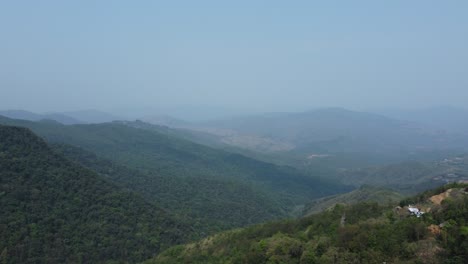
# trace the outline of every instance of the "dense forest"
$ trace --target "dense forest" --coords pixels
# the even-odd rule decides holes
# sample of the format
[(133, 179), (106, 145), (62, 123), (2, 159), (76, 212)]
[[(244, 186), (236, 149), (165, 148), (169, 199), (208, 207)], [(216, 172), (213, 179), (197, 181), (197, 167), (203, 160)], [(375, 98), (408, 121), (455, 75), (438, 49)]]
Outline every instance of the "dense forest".
[(152, 203), (148, 202), (137, 194), (123, 190), (90, 170), (82, 167), (53, 152), (45, 142), (24, 128), (0, 126), (0, 209), (0, 263), (93, 263), (113, 260), (135, 262), (144, 260), (156, 254), (163, 248), (186, 241), (196, 236), (189, 225), (180, 221), (174, 216)]
[(99, 157), (92, 153), (71, 145), (61, 144), (52, 144), (53, 149), (70, 160), (94, 171), (108, 180), (122, 187), (139, 193), (148, 200), (155, 201), (164, 208), (173, 212), (190, 222), (193, 227), (201, 234), (208, 234), (231, 228), (288, 216), (287, 212), (271, 197), (242, 182), (212, 179), (188, 177), (184, 179), (160, 176), (160, 174), (136, 170)]
[(410, 161), (382, 166), (361, 168), (357, 169), (349, 169), (342, 172), (338, 176), (342, 182), (350, 185), (359, 186), (363, 184), (367, 184), (375, 186), (385, 186), (406, 194), (414, 194), (440, 185), (449, 181), (468, 180), (468, 155), (456, 155), (454, 156), (449, 156), (443, 159), (435, 161), (427, 162)]
[(386, 205), (393, 204), (399, 201), (404, 197), (402, 194), (390, 189), (381, 187), (377, 187), (368, 185), (364, 185), (348, 193), (330, 196), (313, 200), (305, 205), (303, 211), (303, 215), (309, 215), (314, 213), (318, 213), (333, 207), (337, 204), (351, 204), (368, 201), (371, 202), (376, 202), (381, 205)]
[(114, 183), (140, 194), (149, 201), (156, 202), (165, 209), (191, 219), (198, 231), (207, 235), (218, 231), (300, 214), (300, 206), (313, 199), (347, 191), (353, 189), (344, 185), (304, 173), (294, 168), (260, 161), (241, 155), (200, 145), (171, 135), (153, 130), (141, 129), (118, 123), (108, 123), (89, 125), (78, 125), (66, 126), (52, 121), (35, 122), (16, 120), (0, 117), (0, 123), (27, 127), (56, 146), (56, 150), (79, 164), (104, 175)]
[[(319, 263), (468, 263), (468, 184), (451, 184), (402, 201), (399, 206), (385, 206), (372, 202), (364, 202), (348, 206), (338, 205), (324, 212), (295, 220), (284, 220), (221, 233), (192, 244), (177, 246), (167, 250), (154, 259), (145, 263)], [(409, 203), (425, 209), (426, 213), (420, 217), (410, 214), (408, 210)], [(446, 198), (440, 203), (436, 202), (438, 195)]]
[(0, 1), (0, 264), (60, 264), (64, 263), (107, 264), (468, 264), (468, 1), (150, 1)]
[[(87, 125), (64, 125), (51, 121), (31, 122), (0, 117), (0, 134), (0, 205), (3, 209), (0, 214), (0, 260), (6, 263), (120, 262), (177, 263), (365, 263), (395, 262), (400, 263), (463, 263), (467, 261), (467, 204), (466, 185), (454, 184), (403, 199), (397, 212), (396, 206), (403, 196), (397, 191), (411, 193), (446, 181), (463, 179), (467, 175), (466, 156), (461, 155), (436, 162), (411, 162), (368, 168), (342, 170), (336, 174), (312, 174), (295, 167), (274, 164), (243, 155), (198, 144), (178, 135), (179, 131), (142, 123), (117, 122)], [(408, 204), (423, 206), (427, 213), (420, 218), (407, 214)], [(437, 205), (427, 202), (431, 197), (445, 192), (443, 201)], [(380, 186), (386, 184), (393, 189), (364, 185), (354, 190), (343, 183), (359, 186), (368, 182)]]

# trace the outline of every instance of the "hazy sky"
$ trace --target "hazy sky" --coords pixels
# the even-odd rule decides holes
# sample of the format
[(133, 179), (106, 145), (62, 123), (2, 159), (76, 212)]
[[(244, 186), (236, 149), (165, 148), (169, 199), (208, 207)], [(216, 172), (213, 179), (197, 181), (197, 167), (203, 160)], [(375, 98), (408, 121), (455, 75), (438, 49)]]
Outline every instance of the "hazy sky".
[(148, 108), (209, 105), (266, 111), (298, 110), (324, 106), (340, 106), (354, 109), (396, 106), (401, 107), (440, 105), (465, 106), (468, 96), (468, 1), (393, 0), (389, 1), (271, 1), (240, 0), (232, 1), (95, 1), (32, 0), (28, 1), (0, 1), (0, 109), (19, 108), (36, 111), (129, 108), (135, 107)]

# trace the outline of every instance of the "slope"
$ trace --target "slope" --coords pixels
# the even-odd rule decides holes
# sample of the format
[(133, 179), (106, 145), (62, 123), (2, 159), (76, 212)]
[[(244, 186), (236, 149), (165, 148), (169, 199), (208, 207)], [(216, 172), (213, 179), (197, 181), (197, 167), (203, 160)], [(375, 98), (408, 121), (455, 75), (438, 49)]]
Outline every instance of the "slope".
[(304, 209), (304, 215), (309, 215), (314, 213), (318, 213), (327, 209), (333, 208), (336, 204), (353, 204), (361, 202), (376, 202), (383, 205), (399, 202), (403, 197), (403, 195), (393, 190), (381, 187), (375, 187), (367, 185), (363, 185), (358, 189), (352, 191), (348, 193), (317, 199), (307, 204)]
[[(212, 236), (195, 243), (171, 248), (145, 263), (312, 263), (458, 263), (468, 263), (468, 185), (453, 184), (417, 196), (410, 202), (425, 202), (429, 204), (430, 211), (419, 217), (409, 214), (405, 203), (405, 208), (384, 206), (367, 202), (348, 206), (338, 205), (331, 210), (299, 219), (269, 223), (223, 233)], [(429, 202), (432, 196), (447, 191), (449, 188), (454, 195), (440, 205)]]
[(379, 110), (378, 112), (386, 116), (402, 120), (406, 120), (430, 126), (436, 129), (443, 130), (463, 132), (466, 134), (468, 131), (468, 111), (467, 109), (448, 106), (440, 106), (436, 107), (415, 109), (393, 109)]
[(28, 130), (23, 128), (0, 126), (0, 213), (0, 248), (2, 263), (62, 263), (79, 262), (96, 263), (114, 260), (132, 262), (140, 261), (151, 256), (166, 247), (186, 240), (192, 233), (191, 229), (161, 209), (132, 193), (124, 191), (103, 179), (91, 171), (83, 168), (54, 153), (43, 141)]
[(342, 171), (337, 177), (342, 183), (357, 186), (364, 184), (376, 186), (383, 186), (405, 193), (412, 194), (441, 185), (448, 182), (464, 181), (468, 181), (468, 155), (458, 155), (449, 157), (439, 161), (427, 162), (418, 162), (414, 161), (375, 167), (355, 169), (350, 169)]
[(139, 176), (127, 172), (125, 177), (115, 177), (116, 181), (121, 181), (125, 184), (132, 182), (131, 188), (153, 201), (157, 201), (166, 208), (195, 218), (201, 230), (212, 233), (218, 230), (242, 226), (288, 215), (299, 206), (312, 199), (346, 191), (348, 187), (304, 174), (290, 167), (282, 167), (248, 158), (244, 156), (207, 147), (169, 135), (153, 131), (131, 127), (118, 123), (67, 126), (42, 122), (36, 123), (2, 118), (0, 122), (29, 127), (50, 142), (63, 143), (79, 147), (98, 156), (137, 171)]
[(64, 144), (52, 144), (54, 150), (71, 160), (98, 173), (110, 181), (126, 189), (137, 192), (150, 201), (155, 201), (162, 207), (175, 213), (186, 221), (190, 221), (192, 227), (203, 235), (210, 234), (235, 227), (244, 226), (269, 220), (287, 216), (286, 210), (279, 204), (275, 198), (258, 188), (256, 189), (249, 185), (238, 181), (192, 177), (180, 177), (176, 176), (166, 177), (156, 173), (139, 171), (99, 157), (92, 153), (80, 148)]
[(0, 115), (15, 119), (20, 119), (32, 121), (38, 121), (46, 119), (55, 121), (64, 124), (78, 124), (83, 123), (83, 122), (79, 120), (63, 114), (57, 113), (41, 114), (37, 114), (32, 112), (21, 110), (7, 110), (3, 111), (0, 111)]
[(57, 114), (69, 116), (78, 120), (81, 120), (87, 123), (99, 123), (110, 122), (116, 120), (124, 120), (125, 118), (101, 111), (92, 109), (88, 109), (90, 110), (71, 111), (59, 113), (54, 113)]
[(227, 130), (268, 139), (292, 145), (293, 149), (289, 151), (299, 156), (302, 162), (306, 162), (311, 155), (327, 155), (332, 161), (336, 155), (338, 163), (345, 153), (345, 158), (362, 155), (361, 163), (365, 164), (366, 160), (373, 160), (377, 163), (383, 163), (387, 161), (395, 162), (433, 155), (441, 151), (450, 152), (468, 150), (468, 141), (465, 134), (448, 131), (443, 131), (426, 126), (407, 121), (402, 121), (371, 113), (352, 111), (339, 108), (325, 108), (305, 112), (291, 113), (276, 113), (243, 117), (207, 122), (198, 125), (202, 126)]

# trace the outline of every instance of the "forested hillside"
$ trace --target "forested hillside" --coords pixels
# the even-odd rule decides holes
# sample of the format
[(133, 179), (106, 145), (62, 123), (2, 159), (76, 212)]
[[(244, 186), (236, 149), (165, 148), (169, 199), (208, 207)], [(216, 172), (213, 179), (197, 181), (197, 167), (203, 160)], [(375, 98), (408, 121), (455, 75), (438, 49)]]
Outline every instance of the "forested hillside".
[(345, 204), (349, 205), (361, 202), (376, 202), (381, 205), (388, 205), (400, 201), (403, 197), (403, 195), (393, 190), (381, 187), (376, 187), (368, 185), (364, 185), (359, 188), (347, 193), (317, 199), (306, 204), (302, 214), (308, 215), (326, 210), (333, 208), (337, 204)]
[[(65, 126), (57, 123), (43, 122), (31, 122), (0, 118), (0, 122), (28, 127), (48, 141), (54, 143), (65, 143), (95, 154), (99, 158), (108, 160), (119, 166), (107, 173), (113, 181), (139, 193), (149, 200), (158, 202), (166, 209), (191, 217), (195, 221), (194, 226), (205, 233), (212, 233), (220, 230), (247, 225), (299, 213), (298, 207), (313, 199), (346, 191), (351, 189), (343, 185), (305, 174), (291, 167), (283, 167), (256, 160), (240, 155), (207, 147), (170, 135), (117, 123)], [(95, 158), (76, 151), (65, 151), (64, 154), (93, 170), (108, 172), (109, 165), (93, 164)]]
[(268, 193), (238, 181), (234, 181), (189, 177), (181, 178), (165, 177), (157, 173), (139, 171), (96, 156), (90, 152), (74, 146), (62, 144), (53, 144), (53, 149), (73, 161), (98, 173), (110, 181), (125, 188), (139, 193), (148, 200), (157, 202), (158, 204), (190, 222), (191, 226), (202, 235), (209, 234), (234, 227), (243, 226), (288, 216), (286, 205), (280, 205), (275, 197)]
[[(313, 263), (468, 263), (468, 185), (452, 184), (419, 195), (401, 202), (399, 206), (380, 206), (376, 203), (365, 202), (349, 206), (337, 205), (331, 210), (299, 219), (268, 223), (222, 233), (188, 245), (172, 247), (147, 263)], [(408, 209), (408, 203), (425, 210), (421, 218), (411, 214)]]
[(403, 193), (412, 194), (436, 187), (448, 182), (461, 181), (468, 181), (468, 155), (458, 155), (456, 156), (450, 156), (442, 160), (429, 162), (421, 162), (411, 161), (383, 166), (343, 170), (335, 176), (343, 183), (358, 186), (365, 184), (376, 186), (382, 186), (396, 190)]
[(195, 235), (191, 227), (160, 208), (133, 193), (125, 191), (89, 170), (69, 161), (51, 150), (44, 141), (36, 136), (27, 129), (14, 127), (0, 126), (0, 263), (92, 263), (107, 262), (112, 260), (120, 262), (136, 262), (149, 258), (168, 246), (183, 242)]

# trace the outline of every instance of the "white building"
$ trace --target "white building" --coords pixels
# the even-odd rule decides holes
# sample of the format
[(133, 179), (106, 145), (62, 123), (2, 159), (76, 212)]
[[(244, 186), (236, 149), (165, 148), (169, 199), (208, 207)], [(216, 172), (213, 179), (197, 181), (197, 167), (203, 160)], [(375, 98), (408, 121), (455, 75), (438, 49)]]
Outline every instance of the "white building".
[(425, 213), (421, 211), (417, 208), (410, 205), (408, 207), (408, 211), (413, 215), (417, 215), (415, 216), (419, 217)]

